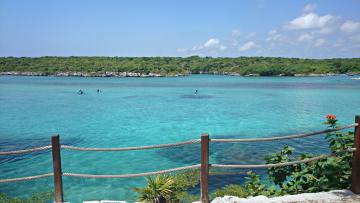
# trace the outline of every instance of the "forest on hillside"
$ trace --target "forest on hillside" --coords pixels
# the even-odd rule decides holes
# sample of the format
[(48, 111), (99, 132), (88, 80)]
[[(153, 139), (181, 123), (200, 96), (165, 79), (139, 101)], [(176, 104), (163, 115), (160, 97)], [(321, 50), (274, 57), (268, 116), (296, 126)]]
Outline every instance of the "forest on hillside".
[(40, 73), (43, 75), (53, 75), (62, 72), (79, 72), (92, 74), (94, 75), (107, 72), (113, 72), (117, 73), (124, 72), (141, 73), (146, 74), (153, 73), (163, 75), (161, 76), (180, 74), (184, 75), (202, 73), (225, 74), (233, 73), (242, 75), (257, 74), (261, 76), (270, 76), (277, 75), (292, 76), (296, 74), (318, 74), (333, 73), (337, 74), (350, 73), (360, 73), (360, 58), (342, 59), (313, 59), (291, 58), (267, 57), (248, 57), (226, 58), (201, 57), (197, 56), (183, 57), (62, 57), (46, 56), (33, 58), (29, 57), (0, 57), (0, 72), (31, 72)]

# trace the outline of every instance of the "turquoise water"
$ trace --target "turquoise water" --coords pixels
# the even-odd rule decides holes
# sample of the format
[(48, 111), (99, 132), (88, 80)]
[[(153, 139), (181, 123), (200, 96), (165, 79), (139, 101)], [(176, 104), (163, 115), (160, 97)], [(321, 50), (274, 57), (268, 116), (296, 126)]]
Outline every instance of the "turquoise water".
[[(326, 114), (331, 113), (337, 115), (341, 123), (353, 123), (355, 114), (360, 114), (360, 82), (347, 77), (240, 77), (197, 75), (188, 77), (166, 78), (86, 78), (64, 77), (0, 77), (0, 151), (22, 149), (50, 144), (50, 136), (58, 133), (63, 144), (85, 147), (121, 147), (170, 143), (198, 138), (203, 133), (209, 133), (211, 137), (224, 138), (259, 137), (311, 131), (324, 129), (322, 123)], [(63, 150), (62, 155), (63, 172), (98, 174), (120, 174), (153, 171), (199, 163), (199, 145), (142, 151), (112, 152), (83, 152)], [(272, 143), (244, 144), (212, 144), (210, 150), (212, 163), (262, 163), (263, 156), (267, 153), (276, 151), (284, 144), (288, 144), (303, 152), (321, 153), (326, 145), (321, 137), (310, 138)], [(66, 200), (74, 202), (97, 199), (113, 199), (133, 201), (136, 197), (131, 188), (144, 185), (144, 178), (117, 179), (84, 179), (64, 177), (64, 191)], [(0, 178), (11, 178), (52, 172), (51, 151), (22, 155), (0, 157)], [(0, 191), (13, 196), (26, 196), (36, 191), (52, 190), (52, 177), (39, 180), (0, 185)], [(213, 176), (210, 182), (212, 188), (228, 183), (241, 181), (241, 176), (228, 176)], [(84, 95), (77, 95), (79, 88), (85, 91)], [(196, 88), (199, 92), (197, 96), (193, 94)], [(99, 94), (95, 89), (102, 89)]]

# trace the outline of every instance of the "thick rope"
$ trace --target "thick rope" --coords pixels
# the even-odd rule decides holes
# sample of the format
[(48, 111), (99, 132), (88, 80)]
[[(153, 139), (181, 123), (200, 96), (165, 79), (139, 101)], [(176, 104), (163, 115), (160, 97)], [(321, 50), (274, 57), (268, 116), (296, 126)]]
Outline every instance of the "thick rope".
[(117, 148), (87, 148), (64, 145), (61, 145), (61, 148), (65, 149), (83, 151), (120, 151), (137, 150), (141, 150), (159, 148), (173, 147), (177, 146), (186, 145), (197, 143), (201, 142), (200, 141), (200, 139), (195, 139), (197, 140), (193, 140), (182, 142), (167, 144), (156, 145), (146, 146), (133, 147)]
[(63, 176), (67, 176), (85, 178), (126, 178), (137, 177), (154, 175), (163, 174), (177, 171), (200, 168), (200, 164), (196, 164), (198, 165), (194, 165), (176, 168), (169, 169), (152, 172), (139, 173), (135, 174), (129, 174), (111, 175), (103, 175), (85, 174), (67, 173), (63, 173)]
[(356, 151), (356, 148), (353, 148), (346, 150), (335, 153), (329, 154), (321, 155), (311, 158), (307, 158), (307, 159), (289, 162), (273, 164), (252, 165), (231, 165), (213, 164), (209, 165), (213, 168), (240, 168), (244, 169), (257, 168), (262, 168), (281, 167), (286, 166), (293, 165), (310, 162), (319, 160), (335, 156), (342, 153), (348, 152), (352, 152)]
[(271, 137), (257, 138), (253, 138), (235, 139), (210, 139), (211, 142), (253, 142), (268, 141), (281, 140), (288, 139), (301, 138), (315, 135), (328, 133), (338, 131), (349, 128), (354, 127), (359, 125), (357, 123), (353, 123), (355, 124), (352, 124), (336, 128), (332, 129), (328, 129), (326, 130), (309, 133), (299, 134), (284, 136)]
[(14, 151), (10, 151), (0, 152), (0, 155), (11, 155), (20, 154), (33, 152), (37, 151), (48, 150), (46, 149), (50, 149), (53, 147), (50, 145), (46, 146), (45, 146), (29, 149), (20, 150)]
[[(310, 162), (319, 160), (335, 156), (339, 154), (348, 152), (352, 152), (356, 151), (356, 148), (350, 148), (352, 149), (345, 150), (335, 153), (322, 155), (315, 157), (302, 160), (282, 163), (274, 164), (252, 165), (231, 165), (211, 164), (210, 167), (215, 168), (264, 168), (279, 167), (293, 165)], [(201, 168), (201, 164), (196, 164), (198, 165), (194, 165), (182, 167), (163, 170), (153, 172), (149, 172), (133, 174), (108, 175), (103, 175), (83, 174), (67, 173), (63, 173), (62, 176), (78, 177), (83, 178), (127, 178), (145, 176), (155, 175), (174, 172), (183, 170)], [(6, 179), (0, 179), (0, 183), (5, 183), (21, 181), (25, 181), (43, 178), (55, 175), (52, 173), (48, 173), (46, 174), (18, 178)]]
[(18, 178), (4, 179), (0, 179), (0, 183), (7, 183), (21, 181), (27, 181), (37, 179), (43, 178), (51, 176), (53, 176), (53, 173), (49, 173), (45, 174), (37, 175), (33, 176), (23, 177)]

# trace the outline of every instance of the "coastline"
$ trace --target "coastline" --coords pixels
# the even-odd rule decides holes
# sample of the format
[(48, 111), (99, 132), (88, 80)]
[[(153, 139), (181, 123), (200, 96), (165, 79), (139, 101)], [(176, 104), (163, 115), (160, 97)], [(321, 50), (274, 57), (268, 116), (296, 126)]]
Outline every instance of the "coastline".
[(314, 73), (306, 74), (298, 73), (300, 74), (286, 75), (282, 74), (276, 75), (266, 75), (266, 76), (258, 74), (252, 74), (242, 75), (238, 73), (232, 72), (208, 72), (190, 73), (182, 74), (180, 73), (170, 74), (148, 73), (148, 74), (137, 72), (105, 72), (101, 73), (97, 72), (59, 72), (55, 73), (33, 72), (7, 71), (9, 72), (0, 72), (0, 76), (44, 76), (67, 77), (183, 77), (188, 76), (193, 74), (216, 75), (232, 76), (245, 77), (285, 77), (283, 76), (292, 77), (317, 77), (340, 76), (355, 76), (360, 75), (360, 73), (355, 73), (351, 72), (342, 74), (336, 73), (322, 73), (318, 74)]
[(3, 75), (12, 76), (46, 76), (67, 77), (178, 77), (190, 75), (191, 74), (169, 74), (163, 75), (165, 74), (152, 73), (144, 74), (146, 73), (130, 72), (106, 72), (102, 73), (94, 72), (60, 72), (54, 73), (48, 74), (50, 73), (36, 72), (27, 72), (11, 71), (9, 72), (0, 72), (0, 76), (5, 76)]

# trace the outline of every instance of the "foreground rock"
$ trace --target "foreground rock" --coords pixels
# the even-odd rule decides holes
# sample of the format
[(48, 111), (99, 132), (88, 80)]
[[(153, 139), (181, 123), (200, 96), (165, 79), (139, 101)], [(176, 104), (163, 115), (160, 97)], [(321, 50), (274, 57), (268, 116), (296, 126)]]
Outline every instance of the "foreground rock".
[[(348, 190), (332, 190), (334, 191), (327, 192), (309, 193), (305, 193), (294, 195), (288, 195), (277, 197), (269, 198), (265, 196), (259, 196), (246, 198), (242, 198), (231, 196), (218, 197), (211, 201), (211, 203), (360, 203), (360, 194), (355, 194)], [(103, 200), (97, 201), (85, 201), (82, 203), (128, 203), (125, 201)], [(193, 202), (196, 203), (201, 203), (199, 202)], [(134, 203), (139, 203), (138, 201)]]
[(246, 198), (242, 198), (230, 196), (218, 197), (211, 201), (213, 203), (345, 203), (360, 202), (360, 195), (355, 194), (348, 190), (336, 190), (328, 192), (310, 193), (306, 193), (295, 195), (288, 195), (277, 197), (269, 198), (265, 196), (259, 196)]

